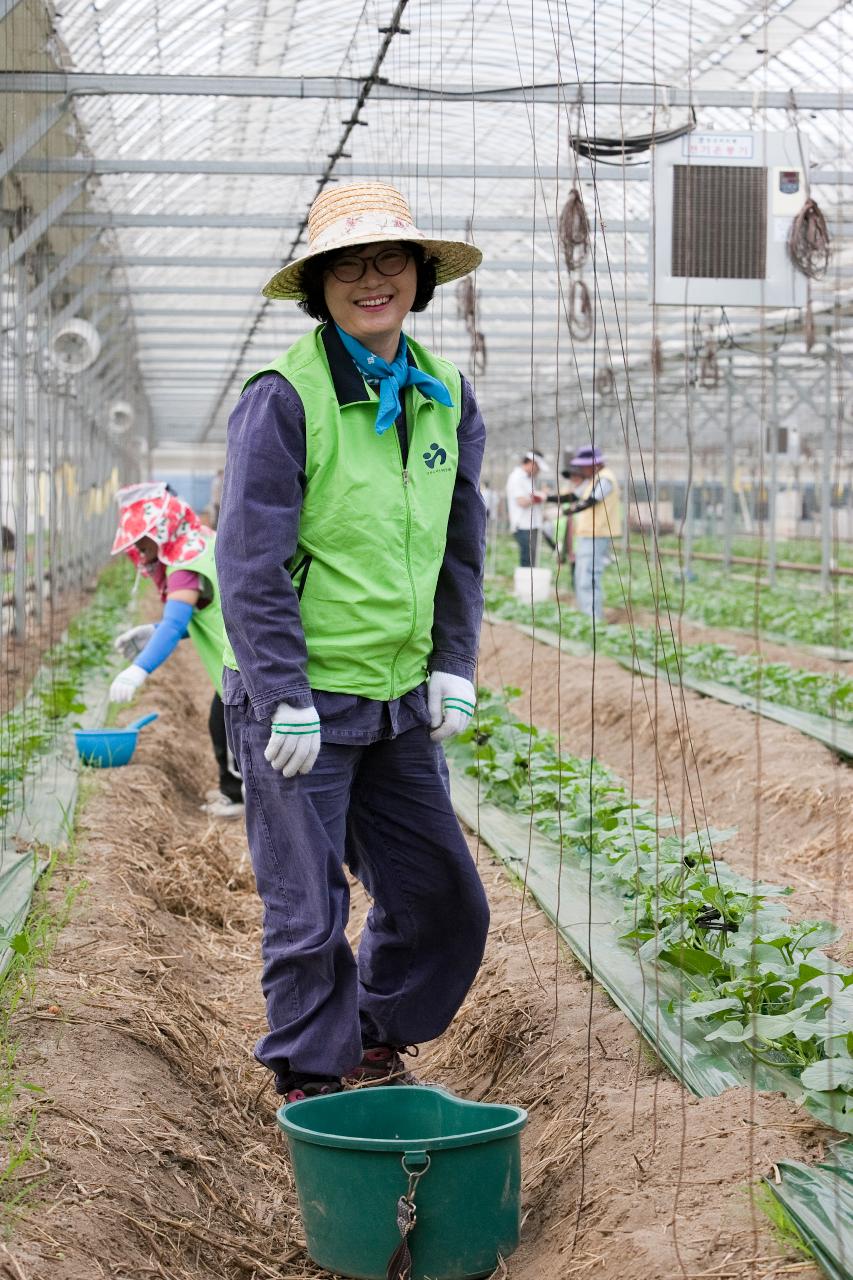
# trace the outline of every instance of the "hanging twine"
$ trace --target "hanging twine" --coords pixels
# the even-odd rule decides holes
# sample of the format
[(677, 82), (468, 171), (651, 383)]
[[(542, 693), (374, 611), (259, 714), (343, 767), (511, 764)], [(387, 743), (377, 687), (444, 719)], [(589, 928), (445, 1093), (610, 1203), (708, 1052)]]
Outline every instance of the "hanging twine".
[(804, 182), (805, 203), (791, 224), (787, 244), (789, 255), (796, 268), (809, 279), (821, 278), (828, 268), (831, 251), (831, 238), (824, 215), (812, 197), (808, 171), (799, 124), (798, 110), (794, 91), (790, 90), (788, 98), (787, 112), (790, 123), (795, 128)]
[(477, 375), (482, 375), (486, 372), (487, 358), (485, 337), (479, 330), (475, 330), (471, 336), (471, 359), (473, 371)]
[(654, 374), (657, 378), (663, 374), (663, 352), (661, 340), (657, 335), (652, 339), (651, 350), (651, 366)]
[(588, 258), (591, 246), (589, 222), (581, 193), (574, 186), (560, 214), (558, 226), (558, 236), (568, 271), (580, 269)]
[(803, 318), (803, 329), (804, 341), (806, 352), (810, 352), (815, 343), (816, 335), (816, 331), (811, 298), (811, 288), (809, 283), (808, 296)]
[[(577, 187), (573, 187), (559, 216), (558, 236), (566, 266), (570, 272), (579, 271), (588, 259), (591, 247), (590, 227), (582, 195)], [(587, 285), (580, 279), (572, 279), (570, 291), (567, 318), (570, 333), (575, 340), (582, 341), (590, 337), (593, 330), (593, 314), (592, 303)]]
[(826, 272), (829, 264), (831, 249), (831, 239), (824, 215), (815, 201), (809, 196), (803, 206), (792, 222), (788, 237), (788, 253), (796, 268), (809, 279), (820, 279)]
[(607, 400), (613, 398), (616, 389), (614, 372), (610, 365), (604, 365), (597, 372), (595, 378), (595, 388), (602, 400)]
[(569, 331), (576, 340), (586, 340), (591, 336), (593, 327), (592, 305), (589, 291), (584, 281), (579, 278), (572, 281), (569, 297), (568, 320)]
[(456, 288), (457, 314), (459, 319), (464, 320), (468, 329), (475, 323), (476, 309), (476, 295), (472, 278), (468, 276), (460, 280)]
[(702, 387), (709, 390), (716, 389), (719, 383), (719, 367), (717, 359), (717, 348), (714, 339), (709, 339), (706, 343), (700, 358), (699, 371), (699, 382)]
[(477, 324), (477, 295), (471, 277), (465, 277), (459, 283), (456, 290), (457, 312), (459, 318), (463, 320), (471, 340), (470, 357), (472, 370), (477, 376), (486, 372), (486, 341)]

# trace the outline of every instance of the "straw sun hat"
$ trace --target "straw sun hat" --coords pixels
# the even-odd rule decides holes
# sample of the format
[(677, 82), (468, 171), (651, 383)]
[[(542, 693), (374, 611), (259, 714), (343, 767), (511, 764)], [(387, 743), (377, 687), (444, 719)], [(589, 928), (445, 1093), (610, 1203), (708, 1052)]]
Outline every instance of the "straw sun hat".
[(429, 238), (415, 226), (407, 201), (395, 188), (381, 183), (366, 183), (332, 187), (318, 196), (311, 206), (308, 224), (308, 251), (277, 272), (262, 291), (264, 296), (275, 299), (302, 299), (301, 269), (308, 260), (318, 255), (352, 246), (389, 241), (413, 241), (421, 244), (428, 257), (436, 259), (436, 282), (440, 285), (458, 279), (476, 268), (482, 260), (481, 251), (467, 242)]

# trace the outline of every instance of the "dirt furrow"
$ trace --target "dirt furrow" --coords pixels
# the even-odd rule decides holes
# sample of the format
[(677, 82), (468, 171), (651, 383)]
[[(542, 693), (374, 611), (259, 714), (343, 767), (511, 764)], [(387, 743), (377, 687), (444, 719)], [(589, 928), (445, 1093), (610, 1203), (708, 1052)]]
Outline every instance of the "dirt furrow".
[[(139, 710), (158, 709), (161, 718), (142, 738), (132, 766), (97, 776), (84, 815), (76, 865), (67, 875), (89, 883), (30, 1002), (18, 1013), (19, 1069), (45, 1092), (19, 1101), (19, 1131), (36, 1111), (38, 1154), (28, 1208), (7, 1245), (16, 1280), (126, 1280), (154, 1276), (177, 1280), (309, 1277), (320, 1274), (305, 1256), (287, 1154), (274, 1120), (275, 1095), (250, 1049), (264, 1021), (259, 979), (260, 906), (255, 896), (242, 827), (211, 827), (196, 807), (212, 776), (206, 732), (207, 688), (192, 653), (183, 650), (147, 684)], [(472, 846), (492, 903), (493, 919), (487, 956), (477, 983), (452, 1029), (419, 1059), (424, 1076), (474, 1098), (502, 1098), (529, 1107), (530, 1123), (524, 1135), (524, 1228), (522, 1248), (505, 1266), (512, 1280), (556, 1280), (591, 1273), (604, 1280), (660, 1280), (724, 1268), (726, 1276), (771, 1280), (796, 1262), (751, 1207), (746, 1184), (782, 1156), (809, 1158), (822, 1152), (822, 1132), (781, 1096), (753, 1097), (746, 1090), (703, 1101), (689, 1098), (638, 1039), (630, 1024), (557, 943), (551, 925), (521, 893), (472, 836)], [(356, 932), (366, 903), (356, 894), (353, 925)], [(796, 1275), (817, 1280), (818, 1272), (807, 1266)]]

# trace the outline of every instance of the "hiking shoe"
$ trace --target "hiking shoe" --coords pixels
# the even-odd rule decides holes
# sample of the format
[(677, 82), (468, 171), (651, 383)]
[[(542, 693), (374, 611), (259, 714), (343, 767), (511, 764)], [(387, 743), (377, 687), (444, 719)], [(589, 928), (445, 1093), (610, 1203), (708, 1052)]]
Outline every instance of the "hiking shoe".
[(245, 812), (245, 804), (231, 800), (222, 793), (217, 792), (214, 799), (208, 801), (200, 806), (200, 810), (209, 816), (221, 819), (234, 819), (242, 817)]
[(284, 1087), (280, 1087), (279, 1081), (276, 1082), (277, 1091), (283, 1094), (285, 1103), (287, 1104), (309, 1098), (334, 1094), (342, 1091), (342, 1082), (340, 1078), (332, 1077), (301, 1077), (297, 1075), (289, 1077), (284, 1083)]
[(347, 1083), (363, 1087), (374, 1085), (417, 1085), (419, 1081), (415, 1075), (407, 1069), (401, 1058), (402, 1053), (417, 1057), (418, 1052), (417, 1047), (397, 1046), (384, 1044), (365, 1049), (360, 1064), (349, 1072), (345, 1078)]

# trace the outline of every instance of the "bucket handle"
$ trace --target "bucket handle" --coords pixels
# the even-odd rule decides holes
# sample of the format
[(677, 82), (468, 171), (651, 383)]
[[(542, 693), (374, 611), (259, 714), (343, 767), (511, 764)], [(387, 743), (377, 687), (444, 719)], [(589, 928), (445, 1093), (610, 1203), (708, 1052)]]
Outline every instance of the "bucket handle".
[(412, 1259), (409, 1247), (408, 1238), (416, 1225), (417, 1215), (414, 1196), (420, 1179), (428, 1172), (431, 1162), (430, 1154), (425, 1151), (404, 1152), (401, 1163), (403, 1171), (408, 1176), (408, 1185), (405, 1194), (398, 1199), (396, 1213), (396, 1223), (402, 1240), (391, 1256), (387, 1265), (386, 1280), (411, 1280)]
[(152, 722), (158, 718), (158, 712), (152, 712), (134, 721), (126, 728), (137, 731), (146, 725)]

